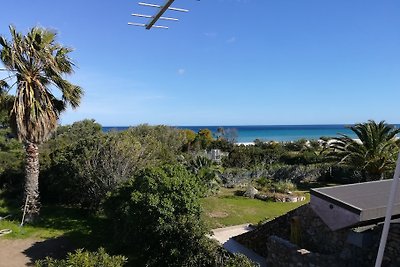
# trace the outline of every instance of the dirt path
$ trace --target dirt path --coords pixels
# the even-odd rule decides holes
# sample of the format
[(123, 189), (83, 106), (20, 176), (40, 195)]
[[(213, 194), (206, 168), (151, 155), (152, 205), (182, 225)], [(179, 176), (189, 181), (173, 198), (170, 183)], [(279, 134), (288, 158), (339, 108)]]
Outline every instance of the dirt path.
[(33, 266), (33, 261), (40, 259), (44, 259), (47, 255), (56, 258), (61, 258), (65, 256), (67, 252), (75, 250), (74, 248), (67, 238), (63, 237), (58, 238), (45, 240), (29, 239), (20, 239), (12, 240), (4, 239), (0, 238), (0, 267), (12, 267)]

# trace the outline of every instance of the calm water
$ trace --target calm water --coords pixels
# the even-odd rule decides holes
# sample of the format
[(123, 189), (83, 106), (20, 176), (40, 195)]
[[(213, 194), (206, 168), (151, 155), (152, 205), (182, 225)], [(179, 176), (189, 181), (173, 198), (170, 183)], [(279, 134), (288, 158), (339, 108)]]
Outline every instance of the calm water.
[[(268, 125), (266, 126), (176, 126), (176, 128), (183, 129), (190, 129), (197, 132), (201, 129), (209, 128), (214, 133), (216, 133), (218, 128), (222, 127), (225, 129), (235, 129), (237, 136), (237, 142), (251, 142), (257, 139), (266, 141), (270, 140), (281, 141), (293, 141), (301, 139), (318, 139), (323, 136), (332, 137), (336, 136), (340, 133), (348, 135), (354, 138), (356, 137), (351, 130), (347, 129), (345, 125), (278, 125)], [(103, 127), (103, 131), (118, 130), (124, 130), (129, 127)]]

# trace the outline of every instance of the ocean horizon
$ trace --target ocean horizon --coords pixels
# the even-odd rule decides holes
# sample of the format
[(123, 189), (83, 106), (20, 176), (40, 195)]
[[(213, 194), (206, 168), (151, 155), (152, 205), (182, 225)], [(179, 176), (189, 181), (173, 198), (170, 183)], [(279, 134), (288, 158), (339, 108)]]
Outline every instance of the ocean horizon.
[[(249, 125), (245, 126), (241, 125), (233, 125), (209, 126), (205, 125), (201, 126), (170, 126), (179, 129), (189, 129), (197, 132), (202, 129), (210, 129), (214, 135), (217, 133), (217, 129), (221, 127), (226, 130), (230, 129), (237, 134), (236, 142), (243, 143), (254, 142), (254, 140), (258, 139), (262, 141), (294, 141), (302, 139), (313, 140), (317, 140), (323, 137), (338, 137), (341, 133), (356, 139), (356, 135), (348, 128), (352, 124), (329, 124), (325, 125)], [(128, 126), (120, 126), (116, 127), (103, 127), (103, 131), (107, 132), (114, 130), (119, 131), (128, 129)], [(400, 124), (394, 124), (395, 127), (399, 128)]]

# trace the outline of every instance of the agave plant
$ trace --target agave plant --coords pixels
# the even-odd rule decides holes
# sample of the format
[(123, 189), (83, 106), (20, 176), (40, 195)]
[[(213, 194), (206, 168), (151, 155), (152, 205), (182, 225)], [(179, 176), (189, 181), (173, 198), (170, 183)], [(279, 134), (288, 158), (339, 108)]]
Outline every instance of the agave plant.
[[(68, 55), (73, 50), (56, 43), (56, 32), (37, 27), (33, 28), (25, 35), (18, 33), (14, 27), (10, 25), (11, 41), (4, 37), (0, 37), (0, 58), (9, 75), (0, 81), (1, 91), (9, 91), (15, 87), (15, 96), (10, 113), (11, 127), (20, 140), (24, 143), (26, 152), (24, 200), (26, 213), (25, 221), (32, 221), (38, 216), (40, 207), (38, 182), (39, 174), (39, 156), (38, 145), (45, 141), (56, 128), (60, 114), (69, 105), (74, 108), (78, 107), (83, 92), (81, 88), (68, 82), (64, 76), (73, 72), (74, 65)], [(60, 89), (61, 97), (57, 98), (53, 93), (53, 89)]]
[(340, 138), (335, 138), (329, 143), (330, 155), (337, 159), (338, 163), (352, 167), (360, 171), (363, 177), (362, 180), (366, 181), (384, 179), (387, 172), (393, 170), (395, 166), (396, 155), (399, 151), (399, 142), (396, 136), (400, 131), (399, 129), (387, 124), (383, 121), (377, 123), (370, 119), (367, 123), (359, 123), (349, 127), (357, 136), (358, 139), (353, 139), (346, 135), (342, 134)]
[(222, 167), (214, 163), (209, 159), (205, 157), (199, 156), (190, 161), (188, 164), (188, 169), (193, 173), (197, 175), (200, 180), (205, 186), (209, 194), (213, 194), (217, 192), (222, 181), (220, 177), (223, 171)]

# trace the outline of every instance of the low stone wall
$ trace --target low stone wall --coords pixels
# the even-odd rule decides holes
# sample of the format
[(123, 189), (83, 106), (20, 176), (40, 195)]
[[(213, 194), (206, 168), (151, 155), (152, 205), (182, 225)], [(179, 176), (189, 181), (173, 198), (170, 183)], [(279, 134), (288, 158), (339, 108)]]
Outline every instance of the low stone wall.
[(254, 195), (254, 198), (265, 201), (284, 202), (298, 202), (305, 201), (307, 197), (303, 196), (296, 196), (285, 194), (260, 194), (258, 193)]
[(342, 267), (347, 264), (333, 255), (325, 255), (317, 253), (311, 252), (305, 249), (302, 249), (296, 245), (284, 239), (280, 238), (276, 236), (269, 236), (267, 243), (269, 254), (267, 261), (267, 266), (286, 267), (308, 267), (312, 266), (335, 267)]

